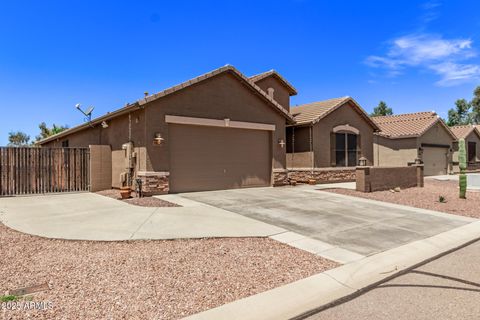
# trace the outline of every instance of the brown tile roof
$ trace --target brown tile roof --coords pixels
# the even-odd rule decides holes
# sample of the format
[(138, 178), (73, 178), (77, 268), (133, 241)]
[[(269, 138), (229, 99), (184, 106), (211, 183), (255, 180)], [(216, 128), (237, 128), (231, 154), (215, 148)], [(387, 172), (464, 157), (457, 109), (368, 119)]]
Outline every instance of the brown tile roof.
[(289, 91), (291, 96), (297, 94), (297, 90), (283, 77), (277, 72), (275, 70), (271, 70), (266, 72), (252, 76), (249, 79), (255, 83), (259, 81), (268, 77), (272, 76), (280, 80)]
[(329, 114), (348, 102), (351, 102), (354, 107), (354, 110), (357, 112), (378, 131), (379, 129), (378, 127), (367, 114), (354, 99), (348, 96), (344, 96), (346, 97), (335, 98), (327, 100), (315, 102), (298, 106), (292, 108), (290, 112), (294, 117), (297, 125), (306, 124), (312, 124), (316, 123)]
[(479, 135), (480, 137), (480, 126), (470, 125), (460, 125), (458, 126), (454, 126), (450, 127), (451, 130), (457, 138), (458, 139), (462, 138), (466, 138), (472, 131), (475, 131), (477, 135)]
[(416, 113), (412, 113), (387, 116), (380, 116), (372, 117), (372, 120), (380, 127), (381, 131), (376, 134), (391, 138), (399, 138), (418, 137), (424, 134), (424, 133), (438, 122), (440, 122), (454, 138), (455, 136), (451, 130), (446, 125), (442, 119), (434, 112), (418, 112)]
[(230, 65), (224, 66), (189, 80), (182, 83), (136, 101), (136, 102), (126, 104), (124, 107), (108, 113), (91, 121), (90, 123), (85, 123), (61, 132), (57, 134), (41, 140), (36, 143), (40, 145), (82, 130), (105, 121), (138, 109), (148, 103), (171, 94), (222, 73), (229, 72), (236, 76), (240, 80), (242, 81), (264, 100), (271, 105), (273, 109), (285, 117), (290, 124), (295, 122), (292, 115), (283, 107), (279, 104), (252, 81), (248, 77), (244, 75), (234, 67)]

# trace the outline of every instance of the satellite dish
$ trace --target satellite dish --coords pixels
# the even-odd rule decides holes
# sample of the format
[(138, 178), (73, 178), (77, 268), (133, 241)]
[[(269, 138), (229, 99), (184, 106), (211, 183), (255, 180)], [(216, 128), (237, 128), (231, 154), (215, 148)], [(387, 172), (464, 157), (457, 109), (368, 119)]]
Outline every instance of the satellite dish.
[(80, 109), (81, 106), (80, 103), (78, 103), (74, 106), (78, 109)]
[(86, 115), (89, 116), (91, 115), (94, 109), (94, 107), (89, 107), (85, 112)]

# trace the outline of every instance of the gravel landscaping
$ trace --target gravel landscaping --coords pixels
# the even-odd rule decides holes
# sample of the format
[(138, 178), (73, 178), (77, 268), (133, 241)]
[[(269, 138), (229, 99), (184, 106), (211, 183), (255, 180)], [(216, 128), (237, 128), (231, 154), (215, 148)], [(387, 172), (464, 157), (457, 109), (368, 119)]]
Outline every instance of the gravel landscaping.
[[(325, 189), (324, 191), (376, 200), (427, 209), (476, 218), (480, 218), (480, 192), (467, 192), (467, 199), (459, 199), (458, 182), (454, 181), (441, 181), (426, 179), (424, 188), (410, 188), (399, 191), (401, 192), (382, 191), (367, 193), (359, 192), (355, 190), (341, 189)], [(445, 197), (446, 203), (439, 202), (440, 196)]]
[(337, 264), (306, 252), (266, 238), (204, 239), (194, 240), (103, 242), (51, 240), (19, 233), (0, 224), (0, 246), (3, 250), (0, 262), (0, 296), (9, 290), (48, 283), (50, 290), (34, 293), (31, 301), (51, 303), (52, 307), (41, 311), (0, 310), (0, 318), (5, 319), (166, 319), (176, 319), (208, 309), (298, 280), (337, 266)]
[(120, 191), (115, 189), (111, 189), (107, 190), (96, 192), (97, 194), (115, 199), (134, 205), (146, 207), (180, 207), (179, 205), (160, 199), (153, 197), (147, 197), (137, 198), (135, 192), (132, 192), (132, 197), (128, 199), (122, 199), (120, 195)]

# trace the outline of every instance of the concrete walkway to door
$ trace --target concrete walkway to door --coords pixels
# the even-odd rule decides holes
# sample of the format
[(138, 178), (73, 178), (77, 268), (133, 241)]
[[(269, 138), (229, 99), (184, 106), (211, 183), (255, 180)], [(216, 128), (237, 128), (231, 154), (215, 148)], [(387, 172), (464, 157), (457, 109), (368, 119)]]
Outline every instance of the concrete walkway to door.
[(184, 199), (177, 199), (177, 203), (184, 207), (149, 208), (136, 206), (92, 193), (63, 194), (0, 198), (0, 222), (13, 229), (26, 233), (43, 237), (74, 240), (100, 240), (111, 241), (118, 240), (151, 239), (202, 238), (213, 237), (265, 237), (285, 232), (284, 229), (228, 211)]

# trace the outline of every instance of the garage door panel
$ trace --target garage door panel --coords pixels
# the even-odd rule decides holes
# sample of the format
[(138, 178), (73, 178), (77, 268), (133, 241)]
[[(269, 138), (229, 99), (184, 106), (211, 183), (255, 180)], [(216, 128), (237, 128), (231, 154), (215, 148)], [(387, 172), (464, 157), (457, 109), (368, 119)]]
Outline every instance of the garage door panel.
[(424, 176), (441, 175), (447, 174), (447, 158), (448, 148), (424, 147), (423, 152), (424, 172)]
[(169, 127), (170, 151), (170, 191), (175, 192), (200, 191), (260, 186), (269, 186), (271, 182), (271, 176), (270, 133), (266, 131), (186, 125), (172, 124)]

